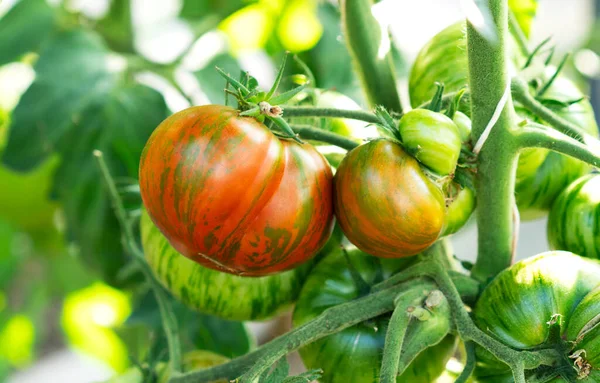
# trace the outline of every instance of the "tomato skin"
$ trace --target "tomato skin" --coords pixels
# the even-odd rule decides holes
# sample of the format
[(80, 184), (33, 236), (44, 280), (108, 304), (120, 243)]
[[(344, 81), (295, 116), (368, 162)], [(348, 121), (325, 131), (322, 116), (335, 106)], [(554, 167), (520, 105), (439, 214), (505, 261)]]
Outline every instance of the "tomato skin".
[(171, 116), (158, 126), (145, 146), (140, 165), (140, 184), (142, 199), (153, 221), (177, 251), (205, 267), (246, 276), (262, 276), (291, 269), (311, 258), (327, 241), (333, 227), (332, 186), (332, 172), (325, 158), (308, 144), (301, 145), (291, 141), (281, 141), (262, 124), (252, 118), (240, 117), (234, 109), (216, 104), (189, 108)]
[[(386, 331), (390, 315), (380, 316), (341, 331), (303, 347), (299, 351), (305, 366), (310, 369), (321, 368), (324, 372), (321, 383), (374, 383), (378, 382)], [(338, 304), (347, 302), (359, 297), (359, 291), (355, 284), (341, 249), (337, 248), (327, 255), (311, 272), (302, 290), (293, 315), (294, 328), (315, 318), (328, 308)], [(425, 350), (410, 364), (404, 374), (397, 378), (397, 382), (426, 383), (432, 382), (444, 371), (446, 363), (455, 349), (455, 337), (447, 336), (440, 343)], [(414, 263), (414, 259), (410, 258), (377, 260), (354, 248), (349, 248), (348, 253), (351, 263), (369, 285), (376, 282), (378, 277), (378, 262), (381, 266), (382, 277), (386, 278)], [(432, 327), (423, 328), (413, 331), (408, 327), (407, 336), (418, 336), (435, 331), (435, 327), (441, 326), (447, 331), (450, 324), (441, 317), (435, 316), (429, 321), (419, 322)], [(435, 285), (425, 281), (422, 286), (424, 290), (435, 289)]]
[(297, 268), (277, 274), (255, 278), (238, 276), (214, 270), (198, 264), (178, 253), (151, 220), (144, 209), (141, 218), (141, 236), (145, 257), (157, 278), (166, 289), (187, 306), (198, 311), (231, 320), (265, 320), (287, 310), (296, 299), (311, 265), (310, 261)]
[(588, 379), (594, 382), (600, 382), (600, 312), (600, 287), (587, 294), (586, 296), (577, 307), (573, 313), (567, 329), (567, 339), (575, 341), (576, 343), (573, 348), (574, 351), (585, 350), (585, 360), (593, 367)]
[(460, 111), (456, 111), (453, 118), (453, 122), (455, 123), (458, 128), (460, 136), (462, 143), (469, 142), (471, 138), (472, 124), (471, 119), (465, 114)]
[(444, 225), (445, 209), (444, 197), (441, 191), (422, 171), (417, 161), (403, 150), (399, 145), (388, 140), (378, 139), (360, 146), (349, 152), (340, 165), (335, 176), (335, 197), (334, 202), (336, 217), (347, 238), (360, 249), (369, 254), (385, 258), (394, 258), (414, 255), (431, 246), (439, 237)]
[(600, 174), (590, 174), (577, 180), (561, 193), (553, 205), (549, 215), (548, 228), (548, 237), (551, 248), (558, 250), (567, 250), (585, 257), (599, 259), (600, 253)]
[[(447, 92), (458, 91), (468, 83), (468, 66), (466, 32), (465, 23), (459, 22), (448, 27), (437, 34), (421, 49), (411, 69), (409, 80), (410, 101), (413, 108), (416, 108), (432, 99), (437, 89), (435, 82), (442, 82)], [(468, 97), (464, 97), (460, 110), (470, 115), (470, 107), (468, 103)]]
[[(499, 274), (484, 290), (474, 309), (474, 319), (479, 328), (514, 349), (529, 349), (544, 344), (549, 334), (548, 322), (554, 314), (560, 314), (564, 320), (563, 337), (569, 335), (568, 340), (573, 340), (566, 330), (574, 323), (582, 321), (576, 314), (579, 306), (586, 296), (600, 285), (600, 263), (594, 260), (583, 258), (568, 252), (557, 251), (545, 253), (519, 262)], [(490, 354), (479, 349), (478, 356), (480, 363), (478, 374), (484, 376), (506, 373), (507, 366), (498, 361)]]
[(404, 114), (399, 123), (399, 130), (403, 144), (407, 151), (428, 168), (441, 175), (447, 175), (454, 172), (456, 167), (461, 150), (461, 137), (457, 126), (452, 120), (443, 114), (424, 109), (415, 109)]
[(468, 187), (464, 187), (459, 190), (457, 195), (449, 205), (446, 214), (446, 223), (441, 236), (445, 236), (453, 234), (457, 232), (466, 224), (476, 207), (476, 199), (475, 192)]

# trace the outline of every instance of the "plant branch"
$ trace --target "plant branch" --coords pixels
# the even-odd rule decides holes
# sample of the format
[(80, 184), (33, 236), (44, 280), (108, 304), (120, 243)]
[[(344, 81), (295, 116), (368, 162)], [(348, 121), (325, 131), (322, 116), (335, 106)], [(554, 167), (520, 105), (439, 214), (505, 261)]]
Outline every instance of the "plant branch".
[(168, 344), (169, 356), (169, 360), (173, 371), (180, 371), (182, 367), (182, 360), (181, 347), (179, 335), (178, 323), (173, 311), (171, 304), (165, 291), (160, 284), (155, 278), (153, 273), (136, 241), (131, 224), (130, 224), (121, 198), (116, 187), (115, 183), (105, 162), (101, 151), (95, 150), (93, 154), (96, 158), (113, 204), (115, 213), (121, 226), (122, 234), (122, 242), (125, 249), (135, 260), (149, 283), (158, 303), (161, 314), (162, 322)]
[(292, 125), (293, 131), (297, 134), (303, 139), (310, 140), (314, 140), (331, 144), (347, 150), (351, 150), (360, 145), (351, 139), (335, 133), (322, 129), (301, 125)]
[(278, 360), (287, 354), (305, 345), (359, 323), (391, 311), (394, 307), (394, 299), (410, 286), (397, 285), (349, 302), (329, 308), (315, 319), (265, 344), (254, 351), (233, 360), (225, 364), (206, 369), (172, 376), (170, 383), (194, 383), (209, 382), (221, 379), (231, 380), (240, 377), (239, 382), (252, 382), (253, 378), (257, 377), (264, 368), (271, 366)]
[(466, 358), (466, 362), (462, 372), (458, 378), (456, 379), (455, 383), (467, 383), (472, 375), (476, 365), (475, 344), (471, 341), (467, 341), (469, 342), (465, 342)]
[(511, 85), (513, 98), (535, 115), (548, 123), (553, 128), (561, 132), (582, 142), (585, 142), (585, 139), (580, 128), (576, 125), (559, 116), (550, 109), (545, 106), (533, 96), (529, 92), (527, 85), (524, 81), (518, 78), (514, 78)]
[(507, 67), (508, 49), (508, 9), (507, 0), (490, 0), (481, 2), (480, 7), (489, 7), (493, 18), (485, 21), (487, 28), (494, 31), (495, 35), (490, 39), (478, 31), (483, 26), (474, 26), (471, 22), (467, 22), (467, 37), (469, 68), (469, 84), (472, 112), (472, 140), (476, 143), (484, 133), (490, 121), (497, 115), (497, 120), (478, 156), (478, 167), (475, 182), (478, 201), (477, 217), (478, 229), (478, 256), (471, 275), (481, 282), (486, 282), (512, 263), (513, 214), (514, 192), (518, 150), (512, 129), (515, 124), (511, 94), (507, 95), (505, 104), (498, 116), (495, 109), (502, 100), (510, 80)]
[(283, 106), (284, 117), (288, 118), (291, 117), (319, 117), (342, 118), (360, 120), (365, 122), (378, 124), (381, 123), (380, 119), (373, 113), (360, 110), (349, 110), (330, 108), (321, 108), (297, 106)]
[(543, 125), (537, 124), (531, 124), (521, 130), (518, 134), (518, 138), (520, 145), (524, 148), (529, 148), (533, 147), (544, 148), (573, 157), (589, 164), (595, 167), (600, 167), (600, 140), (590, 138), (586, 139), (587, 145), (580, 142), (572, 138)]
[(410, 291), (410, 290), (396, 297), (395, 302), (396, 306), (389, 321), (388, 328), (386, 335), (380, 374), (380, 383), (396, 383), (399, 370), (401, 352), (409, 322), (411, 317), (407, 310), (409, 306), (415, 304), (415, 301), (424, 299), (427, 295), (422, 291)]

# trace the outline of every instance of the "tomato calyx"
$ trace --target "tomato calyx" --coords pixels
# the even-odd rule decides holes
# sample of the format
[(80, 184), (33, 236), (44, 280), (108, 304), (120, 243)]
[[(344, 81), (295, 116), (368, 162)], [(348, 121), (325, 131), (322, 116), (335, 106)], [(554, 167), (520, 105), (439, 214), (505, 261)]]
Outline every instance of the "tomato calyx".
[(273, 131), (278, 137), (286, 139), (291, 139), (299, 143), (303, 143), (298, 137), (286, 121), (282, 118), (283, 110), (281, 106), (296, 96), (308, 86), (308, 81), (301, 85), (288, 91), (282, 93), (276, 94), (283, 76), (288, 53), (286, 53), (283, 59), (274, 83), (267, 93), (260, 91), (258, 85), (258, 81), (247, 72), (242, 72), (239, 79), (234, 78), (220, 68), (216, 67), (217, 72), (227, 81), (225, 89), (226, 95), (231, 95), (237, 100), (240, 116), (248, 117), (252, 117), (261, 122), (270, 121), (266, 124), (270, 129), (274, 124), (280, 131)]

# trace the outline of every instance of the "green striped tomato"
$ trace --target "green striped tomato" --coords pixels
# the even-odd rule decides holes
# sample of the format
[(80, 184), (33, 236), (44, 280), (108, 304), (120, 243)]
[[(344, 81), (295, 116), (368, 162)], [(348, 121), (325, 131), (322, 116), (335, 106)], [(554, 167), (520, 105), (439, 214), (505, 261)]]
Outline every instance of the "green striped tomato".
[(235, 274), (249, 276), (263, 276), (291, 269), (313, 257), (329, 238), (333, 225), (332, 186), (332, 171), (324, 157), (312, 146), (278, 138), (263, 124), (252, 118), (239, 116), (239, 112), (229, 107), (216, 105), (208, 105), (189, 108), (171, 116), (160, 124), (149, 139), (143, 151), (139, 171), (141, 196), (151, 218), (175, 249), (185, 256), (206, 267)]
[(559, 250), (566, 250), (586, 257), (600, 259), (600, 174), (591, 174), (578, 179), (562, 192), (554, 203), (549, 215), (548, 228), (548, 237), (551, 248)]
[[(587, 354), (585, 362), (593, 363), (594, 377), (598, 376), (600, 348), (597, 347), (600, 340), (597, 333), (590, 334), (583, 344), (577, 337), (583, 327), (595, 317), (592, 313), (600, 313), (599, 301), (587, 298), (593, 307), (589, 309), (585, 308), (586, 296), (600, 286), (600, 262), (580, 257), (571, 253), (558, 251), (545, 253), (519, 262), (499, 274), (483, 292), (474, 309), (474, 319), (479, 328), (514, 349), (523, 350), (541, 346), (553, 346), (547, 343), (550, 332), (548, 322), (557, 314), (562, 317), (561, 339), (571, 342), (572, 346), (564, 360), (574, 360), (566, 357), (571, 356), (582, 347), (586, 347)], [(478, 354), (479, 364), (477, 375), (481, 377), (499, 376), (508, 373), (507, 366), (496, 360), (488, 353), (479, 349)], [(598, 382), (591, 376), (583, 382)], [(494, 380), (480, 379), (485, 382)]]
[(461, 150), (461, 137), (458, 128), (454, 122), (444, 114), (425, 109), (415, 109), (404, 114), (400, 120), (398, 128), (404, 148), (414, 157), (425, 166), (437, 173), (444, 176), (453, 173), (455, 170)]
[(432, 245), (439, 237), (443, 228), (446, 213), (444, 196), (441, 190), (422, 171), (418, 162), (395, 143), (384, 139), (378, 139), (359, 146), (348, 153), (338, 168), (335, 178), (335, 195), (334, 200), (335, 212), (338, 222), (347, 238), (360, 249), (377, 257), (392, 258), (415, 255)]
[[(386, 331), (390, 314), (377, 317), (316, 341), (300, 349), (300, 354), (306, 367), (310, 369), (322, 368), (323, 374), (320, 383), (374, 383), (378, 382)], [(312, 270), (303, 287), (294, 311), (293, 322), (295, 327), (314, 319), (330, 307), (350, 301), (360, 296), (359, 290), (354, 281), (347, 262), (341, 249), (337, 248), (330, 253)], [(456, 342), (454, 336), (445, 336), (450, 327), (448, 317), (444, 315), (436, 315), (434, 310), (434, 315), (425, 322), (412, 321), (413, 327), (409, 326), (405, 340), (405, 348), (408, 344), (427, 342), (426, 337), (438, 332), (440, 342), (420, 353), (403, 374), (397, 378), (397, 382), (426, 383), (434, 381), (445, 369), (446, 363), (453, 354)], [(373, 284), (405, 268), (415, 261), (411, 258), (379, 260), (369, 256), (355, 248), (349, 248), (348, 255), (353, 267), (358, 271), (366, 283)], [(416, 282), (413, 287), (422, 288), (426, 291), (436, 289), (435, 284), (428, 282)]]
[(255, 278), (238, 276), (204, 267), (178, 253), (156, 226), (152, 222), (147, 213), (143, 211), (141, 219), (141, 229), (142, 241), (145, 257), (157, 278), (173, 295), (189, 307), (204, 313), (232, 320), (263, 320), (274, 316), (289, 308), (296, 299), (310, 266), (306, 264), (292, 270), (273, 275)]

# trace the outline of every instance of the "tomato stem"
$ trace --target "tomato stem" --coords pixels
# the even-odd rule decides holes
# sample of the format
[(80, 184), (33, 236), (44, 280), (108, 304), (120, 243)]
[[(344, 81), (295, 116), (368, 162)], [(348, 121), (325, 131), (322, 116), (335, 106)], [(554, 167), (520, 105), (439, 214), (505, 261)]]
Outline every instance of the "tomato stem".
[(455, 383), (465, 383), (469, 381), (473, 373), (476, 366), (475, 343), (471, 341), (467, 341), (465, 344), (466, 358), (466, 362), (462, 372), (459, 377), (455, 381)]
[(342, 23), (345, 39), (356, 70), (361, 80), (363, 90), (371, 107), (381, 105), (393, 112), (402, 113), (402, 107), (397, 87), (394, 67), (392, 42), (386, 25), (382, 25), (372, 12), (373, 0), (344, 0), (339, 4), (342, 15)]
[(565, 134), (583, 142), (583, 136), (580, 128), (576, 125), (564, 119), (545, 106), (543, 104), (530, 94), (526, 83), (522, 79), (514, 78), (511, 85), (513, 98), (535, 115), (548, 123), (553, 128)]
[[(519, 150), (512, 128), (516, 126), (512, 102), (511, 92), (507, 92), (505, 104), (478, 157), (478, 169), (475, 183), (478, 201), (478, 257), (472, 271), (472, 276), (482, 282), (486, 282), (511, 264), (513, 257), (513, 207), (515, 203), (514, 190), (518, 151)], [(485, 25), (474, 25), (469, 21), (467, 25), (467, 34), (469, 69), (469, 84), (472, 113), (472, 141), (477, 142), (496, 113), (497, 106), (503, 97), (510, 79), (507, 68), (508, 48), (508, 7), (507, 0), (489, 0), (479, 6), (483, 7), (488, 6), (492, 16), (489, 20), (484, 20)], [(479, 31), (490, 27), (495, 33), (491, 38)]]
[(96, 150), (94, 154), (109, 192), (113, 205), (114, 209), (122, 230), (122, 242), (125, 249), (133, 258), (149, 283), (157, 301), (161, 315), (162, 322), (168, 344), (169, 360), (173, 371), (181, 371), (182, 365), (182, 350), (179, 337), (179, 326), (170, 301), (164, 289), (156, 279), (149, 265), (146, 261), (143, 252), (139, 247), (133, 233), (133, 229), (116, 186), (101, 152)]
[(392, 314), (387, 330), (380, 373), (380, 383), (395, 383), (398, 375), (402, 373), (399, 369), (401, 352), (408, 325), (411, 319), (411, 315), (407, 310), (410, 305), (414, 304), (414, 300), (422, 300), (428, 295), (418, 291), (416, 297), (414, 291), (409, 291), (399, 295), (396, 299), (396, 306)]
[(282, 106), (285, 117), (314, 117), (337, 118), (342, 118), (360, 120), (365, 122), (378, 124), (381, 123), (380, 119), (373, 113), (361, 110), (348, 110), (332, 108), (323, 108), (300, 106)]
[(519, 132), (518, 137), (520, 145), (524, 148), (530, 148), (535, 147), (540, 148), (544, 148), (573, 157), (596, 167), (600, 167), (600, 141), (590, 136), (583, 136), (586, 142), (586, 144), (580, 142), (570, 137), (545, 126), (540, 124), (530, 124)]

